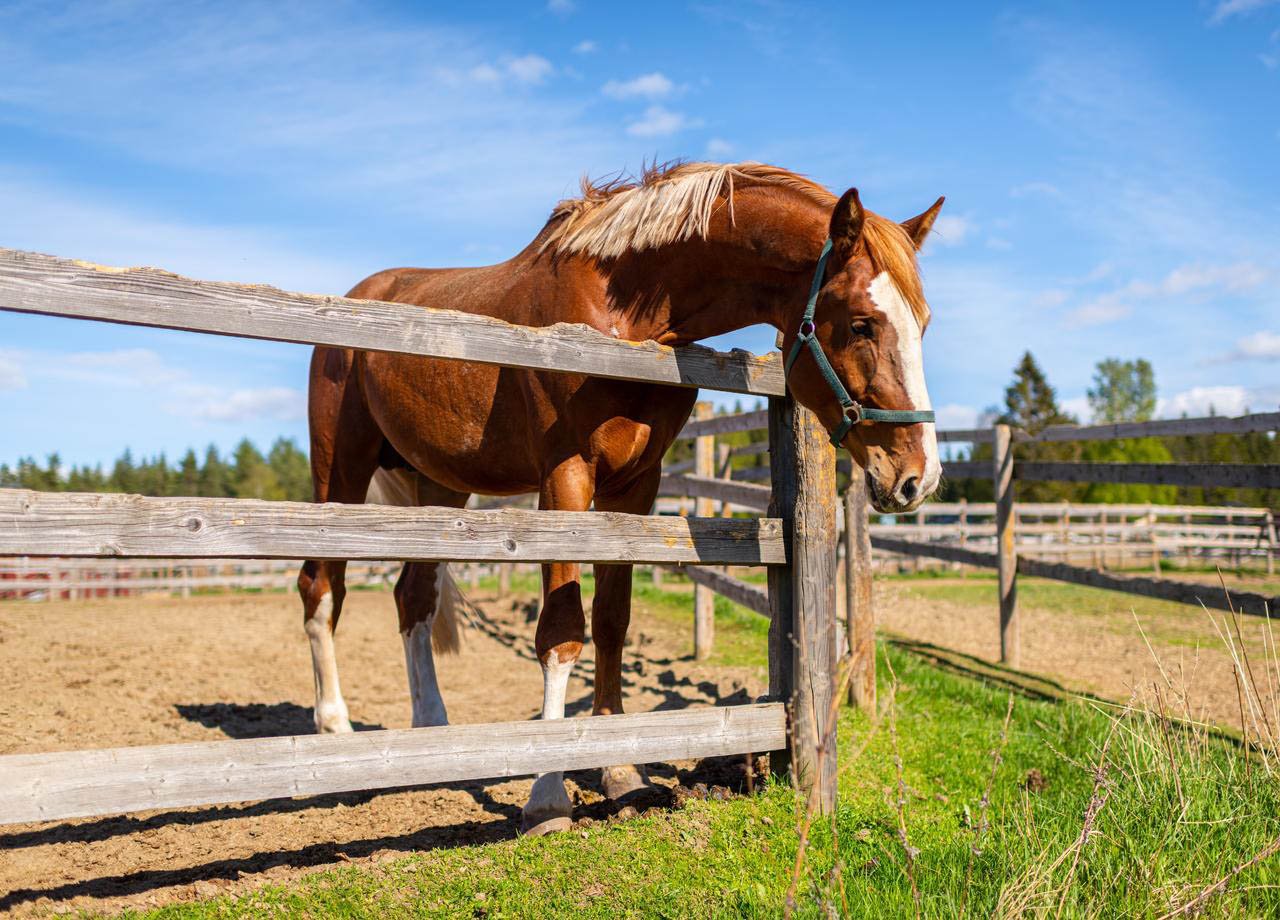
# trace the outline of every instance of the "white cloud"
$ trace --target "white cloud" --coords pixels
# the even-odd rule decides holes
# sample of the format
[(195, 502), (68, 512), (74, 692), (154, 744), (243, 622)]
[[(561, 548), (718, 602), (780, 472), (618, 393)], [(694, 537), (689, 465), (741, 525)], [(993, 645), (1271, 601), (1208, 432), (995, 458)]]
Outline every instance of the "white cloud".
[(502, 75), (498, 69), (489, 64), (485, 63), (472, 68), (469, 72), (470, 77), (474, 80), (480, 83), (495, 84), (501, 81)]
[(696, 127), (700, 122), (690, 119), (682, 113), (670, 110), (660, 105), (653, 105), (646, 109), (642, 118), (629, 124), (626, 133), (638, 137), (651, 137), (668, 136), (691, 127)]
[(604, 95), (617, 99), (641, 98), (654, 99), (661, 98), (671, 94), (675, 87), (674, 83), (661, 72), (653, 72), (624, 81), (608, 80), (601, 89)]
[(536, 54), (528, 54), (509, 61), (506, 66), (509, 73), (521, 82), (534, 84), (542, 82), (553, 70), (551, 63), (546, 59)]
[(592, 54), (600, 49), (596, 41), (587, 39), (581, 41), (574, 46), (572, 50), (575, 54)]
[(988, 237), (985, 243), (986, 247), (994, 251), (1010, 251), (1013, 247), (1013, 243), (1009, 240), (1003, 237), (993, 237)]
[(1137, 280), (1102, 294), (1072, 311), (1067, 318), (1068, 325), (1074, 327), (1089, 326), (1115, 321), (1131, 314), (1136, 303), (1149, 301), (1155, 298), (1173, 298), (1207, 291), (1216, 295), (1241, 293), (1255, 288), (1266, 282), (1270, 274), (1267, 270), (1251, 262), (1242, 262), (1229, 265), (1214, 265), (1192, 264), (1177, 267), (1157, 282)]
[(225, 390), (203, 387), (194, 390), (188, 398), (166, 407), (168, 411), (178, 414), (188, 414), (195, 418), (218, 422), (240, 422), (265, 419), (280, 421), (296, 421), (305, 417), (306, 401), (305, 395), (297, 389), (277, 386), (245, 389)]
[(1247, 14), (1273, 4), (1278, 0), (1220, 0), (1211, 15), (1210, 23), (1217, 24), (1233, 16)]
[(1280, 361), (1280, 334), (1268, 331), (1261, 331), (1239, 339), (1236, 343), (1236, 351), (1228, 358), (1235, 359), (1273, 361)]
[(22, 366), (13, 359), (0, 354), (0, 391), (25, 389), (28, 385)]
[(1195, 387), (1158, 402), (1157, 414), (1163, 417), (1175, 418), (1183, 416), (1198, 417), (1214, 414), (1232, 416), (1243, 414), (1249, 404), (1249, 392), (1244, 386), (1228, 385)]
[(712, 138), (707, 142), (705, 150), (708, 157), (714, 160), (722, 160), (730, 156), (733, 152), (734, 148), (732, 144), (725, 140), (720, 138)]
[(976, 225), (968, 218), (961, 215), (952, 215), (942, 214), (937, 217), (932, 230), (927, 239), (926, 244), (931, 244), (935, 246), (949, 247), (962, 245), (969, 236), (976, 231)]
[(575, 0), (548, 0), (547, 5), (547, 9), (557, 14), (564, 15), (574, 12), (577, 7)]

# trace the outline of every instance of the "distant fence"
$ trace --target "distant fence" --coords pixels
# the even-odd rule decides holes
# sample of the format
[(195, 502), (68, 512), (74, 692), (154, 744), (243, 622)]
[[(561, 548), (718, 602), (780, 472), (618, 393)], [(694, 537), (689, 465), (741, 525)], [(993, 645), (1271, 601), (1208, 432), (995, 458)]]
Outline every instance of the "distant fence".
[[(986, 462), (950, 462), (943, 466), (948, 477), (992, 479), (997, 500), (990, 503), (931, 503), (891, 524), (869, 524), (863, 477), (853, 475), (845, 504), (846, 629), (851, 647), (862, 649), (853, 666), (870, 675), (863, 680), (862, 699), (874, 698), (874, 652), (865, 635), (874, 623), (868, 611), (873, 552), (997, 569), (1001, 660), (1016, 666), (1020, 657), (1020, 631), (1016, 598), (1016, 576), (1022, 574), (1185, 603), (1264, 614), (1280, 607), (1280, 598), (1244, 591), (1225, 596), (1220, 586), (1160, 579), (1163, 558), (1174, 555), (1238, 564), (1244, 558), (1260, 560), (1274, 574), (1278, 540), (1274, 510), (1264, 508), (1061, 503), (1014, 503), (1014, 482), (1037, 480), (1132, 483), (1229, 488), (1280, 488), (1280, 466), (1269, 464), (1014, 462), (1014, 444), (1276, 431), (1280, 426), (1280, 413), (1087, 426), (1054, 426), (1032, 436), (1006, 426), (937, 432), (940, 442), (991, 443), (994, 459)], [(695, 439), (695, 453), (722, 458), (714, 475), (696, 461), (668, 466), (662, 480), (659, 511), (680, 511), (687, 496), (720, 501), (728, 510), (758, 510), (769, 506), (770, 488), (755, 482), (772, 476), (762, 461), (769, 448), (763, 441), (717, 450), (714, 436), (760, 428), (761, 412), (692, 419), (680, 436)], [(689, 570), (697, 593), (717, 592), (758, 611), (762, 606), (757, 589), (724, 575)], [(1130, 564), (1136, 557), (1151, 568), (1154, 578), (1104, 572), (1109, 563)], [(756, 466), (732, 470), (732, 457), (757, 456)], [(1091, 567), (1071, 563), (1083, 559), (1093, 562)], [(838, 467), (850, 472), (848, 457)]]

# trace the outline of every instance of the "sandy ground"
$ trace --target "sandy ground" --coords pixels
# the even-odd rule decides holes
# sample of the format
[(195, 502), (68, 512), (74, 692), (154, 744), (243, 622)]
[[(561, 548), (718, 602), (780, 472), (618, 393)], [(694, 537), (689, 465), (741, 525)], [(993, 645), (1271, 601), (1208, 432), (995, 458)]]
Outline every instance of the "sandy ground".
[[(292, 595), (270, 594), (175, 599), (145, 598), (40, 604), (0, 603), (0, 754), (311, 733), (312, 677), (299, 604)], [(0, 828), (0, 911), (17, 915), (89, 909), (111, 911), (246, 890), (344, 861), (381, 861), (422, 849), (478, 843), (514, 837), (530, 780), (464, 783)], [(541, 675), (532, 652), (533, 628), (525, 598), (479, 598), (479, 617), (460, 656), (439, 659), (440, 681), (454, 723), (528, 719), (541, 711)], [(356, 729), (409, 727), (409, 713), (402, 651), (390, 592), (351, 592), (337, 633), (341, 678)], [(703, 667), (681, 657), (690, 639), (640, 610), (633, 623), (626, 675), (628, 709), (635, 711), (748, 701), (764, 691), (752, 673)], [(657, 765), (649, 772), (660, 788), (649, 804), (665, 804), (676, 783), (741, 784), (741, 763)], [(615, 809), (599, 795), (598, 771), (569, 774), (577, 815), (604, 819)], [(569, 713), (589, 713), (590, 646), (569, 687)]]
[[(1090, 590), (1081, 595), (1088, 602), (1068, 611), (1042, 608), (1024, 599), (1019, 601), (1022, 641), (1021, 670), (1052, 678), (1070, 689), (1089, 692), (1113, 701), (1155, 705), (1153, 687), (1158, 686), (1164, 699), (1172, 701), (1169, 714), (1241, 729), (1241, 706), (1231, 652), (1211, 617), (1235, 637), (1235, 629), (1226, 625), (1228, 614), (1185, 605), (1136, 599), (1121, 593)], [(926, 593), (965, 583), (959, 578), (913, 582), (878, 580), (874, 588), (878, 628), (889, 633), (967, 653), (994, 662), (999, 660), (999, 629), (995, 582), (989, 581), (990, 602), (980, 605), (938, 599)], [(1257, 617), (1242, 617), (1239, 623), (1244, 649), (1270, 720), (1275, 722), (1275, 692), (1280, 690), (1273, 645), (1264, 639), (1265, 621)], [(1256, 586), (1242, 582), (1231, 586), (1258, 591)], [(1192, 579), (1206, 583), (1208, 575)]]

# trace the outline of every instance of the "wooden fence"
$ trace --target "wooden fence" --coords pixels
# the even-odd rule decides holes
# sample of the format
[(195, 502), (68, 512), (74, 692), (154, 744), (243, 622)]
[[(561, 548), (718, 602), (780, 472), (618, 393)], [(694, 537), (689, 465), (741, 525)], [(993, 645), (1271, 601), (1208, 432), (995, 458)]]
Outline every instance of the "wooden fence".
[(769, 516), (752, 520), (697, 517), (682, 519), (619, 514), (326, 505), (223, 499), (51, 494), (0, 489), (0, 556), (283, 559), (565, 561), (768, 565), (770, 570), (770, 698), (787, 703), (790, 719), (778, 703), (549, 722), (446, 727), (309, 737), (0, 757), (0, 824), (298, 795), (736, 753), (774, 751), (774, 770), (790, 769), (814, 810), (830, 811), (835, 801), (835, 720), (829, 717), (835, 654), (834, 453), (818, 421), (785, 395), (780, 357), (624, 342), (583, 326), (519, 327), (484, 317), (407, 305), (289, 293), (266, 287), (195, 281), (152, 269), (118, 269), (0, 249), (0, 308), (13, 311), (245, 337), (395, 352), (767, 396), (773, 475)]
[[(1265, 508), (1138, 505), (1016, 504), (1015, 482), (1033, 480), (1167, 484), (1225, 488), (1280, 488), (1280, 465), (1156, 463), (1015, 462), (1015, 446), (1025, 443), (1276, 431), (1280, 426), (1280, 413), (1261, 413), (1232, 418), (1216, 417), (1091, 426), (1054, 426), (1032, 436), (1005, 426), (938, 432), (940, 442), (991, 443), (994, 458), (987, 462), (947, 462), (943, 471), (950, 477), (992, 479), (997, 500), (986, 504), (927, 504), (913, 514), (917, 524), (870, 525), (862, 477), (853, 475), (846, 499), (844, 528), (846, 633), (853, 656), (854, 678), (850, 696), (861, 705), (874, 705), (874, 653), (869, 580), (873, 550), (997, 570), (997, 608), (1002, 662), (1016, 666), (1021, 655), (1016, 576), (1023, 574), (1173, 601), (1263, 615), (1280, 608), (1280, 598), (1242, 590), (1227, 597), (1220, 587), (1160, 579), (1162, 554), (1178, 552), (1239, 561), (1245, 555), (1262, 558), (1269, 574), (1274, 572), (1278, 540), (1274, 512)], [(726, 465), (720, 477), (668, 468), (660, 495), (717, 499), (734, 507), (759, 510), (770, 506), (770, 488), (748, 482), (774, 476), (763, 464), (734, 472)], [(705, 454), (713, 436), (761, 428), (761, 412), (690, 420), (680, 437), (696, 439)], [(726, 575), (690, 569), (699, 591), (716, 591), (757, 611), (762, 605), (754, 588)], [(1139, 541), (1156, 578), (1103, 572), (1110, 554), (1132, 550)], [(729, 449), (727, 457), (764, 455), (770, 446), (758, 442)], [(1071, 557), (1092, 556), (1094, 567), (1070, 564)], [(928, 516), (952, 518), (941, 524), (927, 524)]]

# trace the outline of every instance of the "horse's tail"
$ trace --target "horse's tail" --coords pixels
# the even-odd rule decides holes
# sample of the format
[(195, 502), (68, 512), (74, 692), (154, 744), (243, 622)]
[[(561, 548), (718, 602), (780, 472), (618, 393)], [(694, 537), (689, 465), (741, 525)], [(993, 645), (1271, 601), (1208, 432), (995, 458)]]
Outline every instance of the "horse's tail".
[[(460, 652), (467, 602), (452, 575), (446, 562), (439, 562), (437, 572), (437, 594), (436, 609), (432, 624), (432, 647), (435, 652), (445, 654)], [(408, 507), (420, 506), (418, 485), (421, 474), (409, 469), (393, 469), (379, 468), (373, 476), (365, 499), (366, 503)]]

